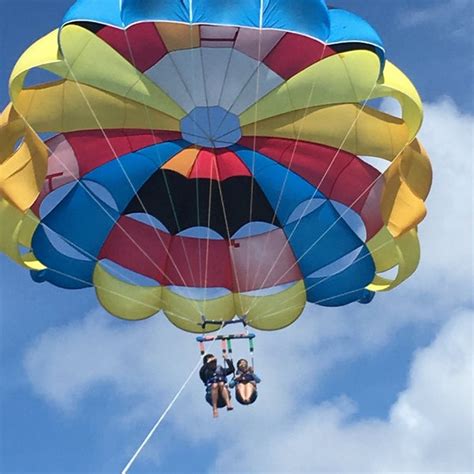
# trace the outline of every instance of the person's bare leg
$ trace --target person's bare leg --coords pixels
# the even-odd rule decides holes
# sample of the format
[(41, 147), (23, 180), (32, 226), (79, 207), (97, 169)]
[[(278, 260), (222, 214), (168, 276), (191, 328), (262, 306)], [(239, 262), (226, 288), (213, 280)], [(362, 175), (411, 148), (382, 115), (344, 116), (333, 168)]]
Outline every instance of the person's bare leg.
[(245, 398), (246, 402), (249, 402), (253, 393), (254, 389), (255, 390), (254, 386), (250, 383), (249, 383), (245, 385)]
[(213, 417), (218, 417), (218, 410), (217, 406), (219, 390), (218, 384), (214, 383), (211, 387), (212, 409), (213, 407)]
[(229, 393), (224, 383), (220, 381), (219, 386), (219, 390), (226, 404), (228, 410), (232, 410), (233, 408), (229, 395)]
[(237, 391), (241, 399), (245, 402), (246, 400), (246, 388), (245, 390), (246, 385), (241, 383), (240, 382), (237, 386)]

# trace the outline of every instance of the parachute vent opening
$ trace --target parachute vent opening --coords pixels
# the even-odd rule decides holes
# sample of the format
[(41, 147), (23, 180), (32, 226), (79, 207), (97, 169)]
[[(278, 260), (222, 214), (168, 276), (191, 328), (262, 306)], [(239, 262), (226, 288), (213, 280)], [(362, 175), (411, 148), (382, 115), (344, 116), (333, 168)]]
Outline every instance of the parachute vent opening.
[(26, 76), (24, 83), (24, 88), (34, 88), (35, 86), (39, 86), (44, 87), (45, 84), (55, 82), (63, 79), (63, 78), (45, 69), (39, 68), (35, 68), (30, 70)]
[(391, 97), (385, 97), (383, 98), (369, 99), (365, 104), (365, 107), (369, 107), (371, 108), (400, 119), (402, 118), (402, 108), (399, 102), (395, 98)]
[(24, 137), (21, 137), (15, 142), (13, 151), (16, 152), (21, 146), (24, 142)]
[(386, 271), (379, 273), (377, 273), (377, 276), (384, 278), (388, 280), (395, 280), (398, 274), (399, 270), (399, 266), (397, 265), (392, 268)]
[(193, 144), (204, 147), (213, 148), (223, 148), (228, 147), (238, 142), (242, 136), (240, 128), (240, 122), (238, 117), (232, 113), (218, 106), (212, 107), (195, 107), (181, 122), (181, 131), (184, 139)]
[(378, 171), (383, 174), (390, 166), (391, 162), (389, 161), (381, 158), (370, 156), (359, 156), (360, 159), (377, 170)]

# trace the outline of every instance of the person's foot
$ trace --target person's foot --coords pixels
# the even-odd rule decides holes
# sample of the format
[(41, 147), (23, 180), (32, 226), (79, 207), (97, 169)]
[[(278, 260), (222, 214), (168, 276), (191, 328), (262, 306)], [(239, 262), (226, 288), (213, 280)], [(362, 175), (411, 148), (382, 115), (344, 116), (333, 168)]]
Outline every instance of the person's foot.
[(231, 405), (228, 405), (227, 407), (227, 411), (231, 411), (235, 408)]
[(213, 409), (213, 417), (216, 418), (219, 416), (218, 410), (217, 409)]

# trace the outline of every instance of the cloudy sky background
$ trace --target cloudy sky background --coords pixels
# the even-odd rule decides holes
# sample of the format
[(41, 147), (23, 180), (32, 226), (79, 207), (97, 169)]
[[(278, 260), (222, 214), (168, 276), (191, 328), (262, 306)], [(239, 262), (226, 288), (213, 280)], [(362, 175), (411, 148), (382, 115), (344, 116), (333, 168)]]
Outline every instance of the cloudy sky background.
[[(418, 272), (398, 290), (377, 296), (371, 305), (330, 309), (309, 307), (296, 324), (282, 332), (258, 335), (256, 364), (259, 375), (263, 378), (258, 403), (212, 420), (199, 380), (193, 379), (131, 470), (135, 472), (213, 473), (230, 472), (375, 472), (473, 472), (473, 313), (473, 134), (474, 130), (473, 75), (473, 6), (471, 0), (396, 0), (333, 0), (329, 3), (357, 12), (375, 26), (384, 39), (389, 58), (403, 69), (417, 86), (425, 102), (425, 121), (420, 137), (430, 155), (436, 175), (428, 203), (429, 215), (420, 228), (423, 258)], [(0, 255), (0, 473), (120, 472), (196, 363), (198, 355), (193, 336), (177, 331), (161, 315), (136, 325), (114, 319), (99, 309), (92, 290), (68, 291), (33, 283), (27, 273)], [(7, 105), (7, 77), (18, 55), (36, 39), (58, 25), (71, 0), (0, 0), (0, 105)]]

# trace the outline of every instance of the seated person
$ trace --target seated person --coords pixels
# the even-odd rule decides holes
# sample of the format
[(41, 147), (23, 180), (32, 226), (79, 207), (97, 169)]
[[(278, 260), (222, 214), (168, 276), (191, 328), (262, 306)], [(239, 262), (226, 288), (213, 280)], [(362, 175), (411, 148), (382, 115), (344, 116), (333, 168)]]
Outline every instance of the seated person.
[(255, 402), (257, 398), (257, 391), (256, 384), (261, 382), (261, 380), (254, 372), (252, 367), (250, 367), (246, 359), (240, 359), (237, 364), (237, 371), (230, 384), (231, 388), (236, 388), (236, 398), (238, 402), (244, 405), (249, 405)]
[(218, 417), (218, 408), (222, 408), (226, 406), (228, 410), (233, 410), (233, 408), (230, 397), (230, 392), (226, 384), (227, 382), (227, 376), (234, 373), (235, 369), (232, 361), (224, 356), (227, 367), (227, 369), (217, 364), (217, 358), (212, 354), (207, 354), (203, 359), (203, 366), (201, 367), (199, 375), (201, 379), (206, 386), (206, 399), (208, 403), (212, 405), (214, 417)]

